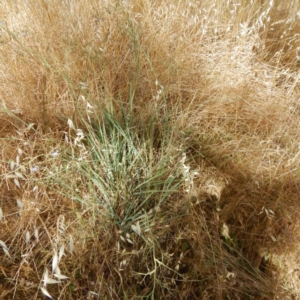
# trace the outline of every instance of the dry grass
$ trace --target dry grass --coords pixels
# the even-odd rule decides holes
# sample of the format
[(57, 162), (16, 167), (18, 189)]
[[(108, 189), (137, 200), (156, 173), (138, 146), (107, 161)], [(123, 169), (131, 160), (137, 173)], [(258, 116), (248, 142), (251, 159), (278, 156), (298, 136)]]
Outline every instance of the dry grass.
[(261, 0), (235, 1), (104, 1), (44, 1), (7, 1), (0, 3), (1, 150), (0, 245), (0, 299), (9, 299), (123, 299), (291, 299), (299, 297), (299, 287), (292, 285), (297, 266), (289, 259), (298, 253), (299, 228), (300, 144), (299, 116), (300, 6), (298, 1)]

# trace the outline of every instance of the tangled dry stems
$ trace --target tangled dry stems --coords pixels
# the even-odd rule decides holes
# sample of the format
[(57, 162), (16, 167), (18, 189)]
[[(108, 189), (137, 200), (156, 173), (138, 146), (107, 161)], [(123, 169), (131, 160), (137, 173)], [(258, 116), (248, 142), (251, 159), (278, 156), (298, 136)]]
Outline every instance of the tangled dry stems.
[[(61, 299), (75, 298), (133, 299), (140, 298), (165, 299), (267, 299), (297, 296), (296, 291), (289, 291), (282, 278), (283, 270), (272, 257), (294, 251), (299, 234), (297, 230), (299, 187), (299, 4), (295, 1), (230, 1), (174, 2), (166, 1), (122, 1), (108, 2), (60, 1), (4, 1), (1, 6), (1, 120), (1, 252), (0, 294), (3, 299), (37, 299), (42, 294)], [(105, 110), (116, 126), (99, 141), (93, 123), (106, 124)], [(179, 183), (177, 189), (169, 189), (161, 182), (170, 180), (174, 176)], [(112, 156), (100, 152), (99, 143), (107, 152), (111, 149), (124, 154)], [(167, 160), (165, 173), (156, 165), (162, 157)], [(118, 206), (109, 206), (108, 199), (118, 199)], [(113, 181), (107, 181), (109, 170), (113, 170)]]

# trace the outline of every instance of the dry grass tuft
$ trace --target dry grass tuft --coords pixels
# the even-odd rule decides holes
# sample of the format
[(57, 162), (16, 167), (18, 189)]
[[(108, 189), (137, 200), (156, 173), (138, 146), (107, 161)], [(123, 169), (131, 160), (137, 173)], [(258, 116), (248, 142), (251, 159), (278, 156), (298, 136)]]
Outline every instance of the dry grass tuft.
[(46, 1), (7, 1), (0, 3), (0, 63), (1, 75), (0, 98), (1, 191), (0, 200), (0, 299), (9, 299), (164, 299), (287, 299), (300, 297), (296, 282), (299, 229), (299, 128), (299, 72), (300, 50), (299, 30), (300, 6), (296, 0), (206, 1), (104, 1)]

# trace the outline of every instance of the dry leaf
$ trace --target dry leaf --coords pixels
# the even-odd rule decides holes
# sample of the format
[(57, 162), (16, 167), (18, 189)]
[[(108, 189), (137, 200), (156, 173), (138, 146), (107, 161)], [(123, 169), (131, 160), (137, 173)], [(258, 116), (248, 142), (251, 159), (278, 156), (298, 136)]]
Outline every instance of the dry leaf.
[(41, 290), (43, 294), (51, 299), (53, 299), (51, 295), (49, 293), (45, 288), (41, 287)]
[(7, 248), (6, 243), (5, 245), (5, 241), (4, 243), (1, 239), (0, 241), (0, 245), (3, 247)]
[(122, 270), (123, 267), (125, 267), (127, 263), (127, 261), (125, 259), (121, 261), (120, 263), (120, 267), (121, 269), (118, 270)]
[(17, 178), (14, 178), (14, 182), (17, 187), (20, 188), (20, 184)]
[(35, 228), (34, 233), (35, 239), (36, 237), (37, 243), (39, 240), (39, 233), (37, 228)]
[(29, 231), (26, 231), (26, 236), (25, 240), (26, 238), (26, 243), (29, 244), (30, 240), (30, 235)]
[(60, 248), (58, 257), (58, 261), (59, 263), (61, 259), (64, 254), (64, 246), (63, 244)]
[[(60, 268), (57, 266), (55, 270), (55, 272), (54, 276), (56, 277), (58, 276), (58, 278), (61, 274)], [(55, 275), (56, 275), (57, 276), (55, 276)]]
[(15, 175), (7, 174), (9, 175), (5, 175), (6, 180), (7, 179), (11, 179), (16, 178), (16, 175)]
[(139, 220), (136, 224), (137, 225), (131, 225), (131, 228), (136, 234), (141, 235), (141, 229), (139, 224)]
[(4, 253), (9, 257), (11, 258), (11, 257), (7, 248), (3, 248)]
[(57, 221), (57, 229), (58, 233), (62, 234), (64, 232), (65, 228), (65, 219), (64, 215), (59, 215)]
[(28, 131), (32, 129), (35, 124), (36, 123), (31, 123), (27, 126), (26, 130), (27, 128)]
[(22, 201), (21, 201), (17, 199), (17, 204), (20, 209), (24, 208), (23, 207), (23, 205)]
[(55, 270), (58, 265), (58, 256), (55, 250), (52, 261), (52, 272), (53, 274)]
[(54, 276), (60, 280), (68, 279), (69, 277), (66, 276), (61, 274), (61, 272), (58, 266), (55, 271), (55, 272)]
[(5, 254), (11, 258), (11, 257), (9, 253), (8, 248), (5, 243), (5, 241), (4, 243), (1, 239), (0, 241), (0, 244), (2, 247)]
[(48, 269), (46, 269), (43, 277), (44, 286), (45, 288), (47, 284), (57, 284), (60, 282), (56, 280), (49, 277)]
[(18, 172), (15, 172), (15, 175), (19, 178), (23, 179), (23, 180), (27, 179), (20, 173)]
[(22, 172), (25, 173), (27, 172), (26, 167), (23, 165), (22, 165), (19, 167)]
[(70, 129), (74, 129), (75, 131), (75, 127), (73, 121), (70, 119), (69, 118), (67, 122)]
[(70, 239), (69, 243), (70, 253), (72, 254), (73, 253), (74, 245), (74, 241), (72, 235), (70, 235)]

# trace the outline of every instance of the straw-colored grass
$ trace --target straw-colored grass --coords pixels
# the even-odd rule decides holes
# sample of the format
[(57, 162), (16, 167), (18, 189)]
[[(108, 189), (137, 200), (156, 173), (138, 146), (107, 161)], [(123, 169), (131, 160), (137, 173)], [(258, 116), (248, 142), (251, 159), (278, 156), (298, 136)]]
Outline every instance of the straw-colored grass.
[(300, 297), (300, 289), (296, 279), (299, 247), (300, 135), (299, 120), (300, 4), (296, 0), (198, 1), (109, 1), (39, 0), (15, 1), (7, 0), (0, 3), (0, 118), (1, 176), (0, 221), (0, 299), (295, 299)]

